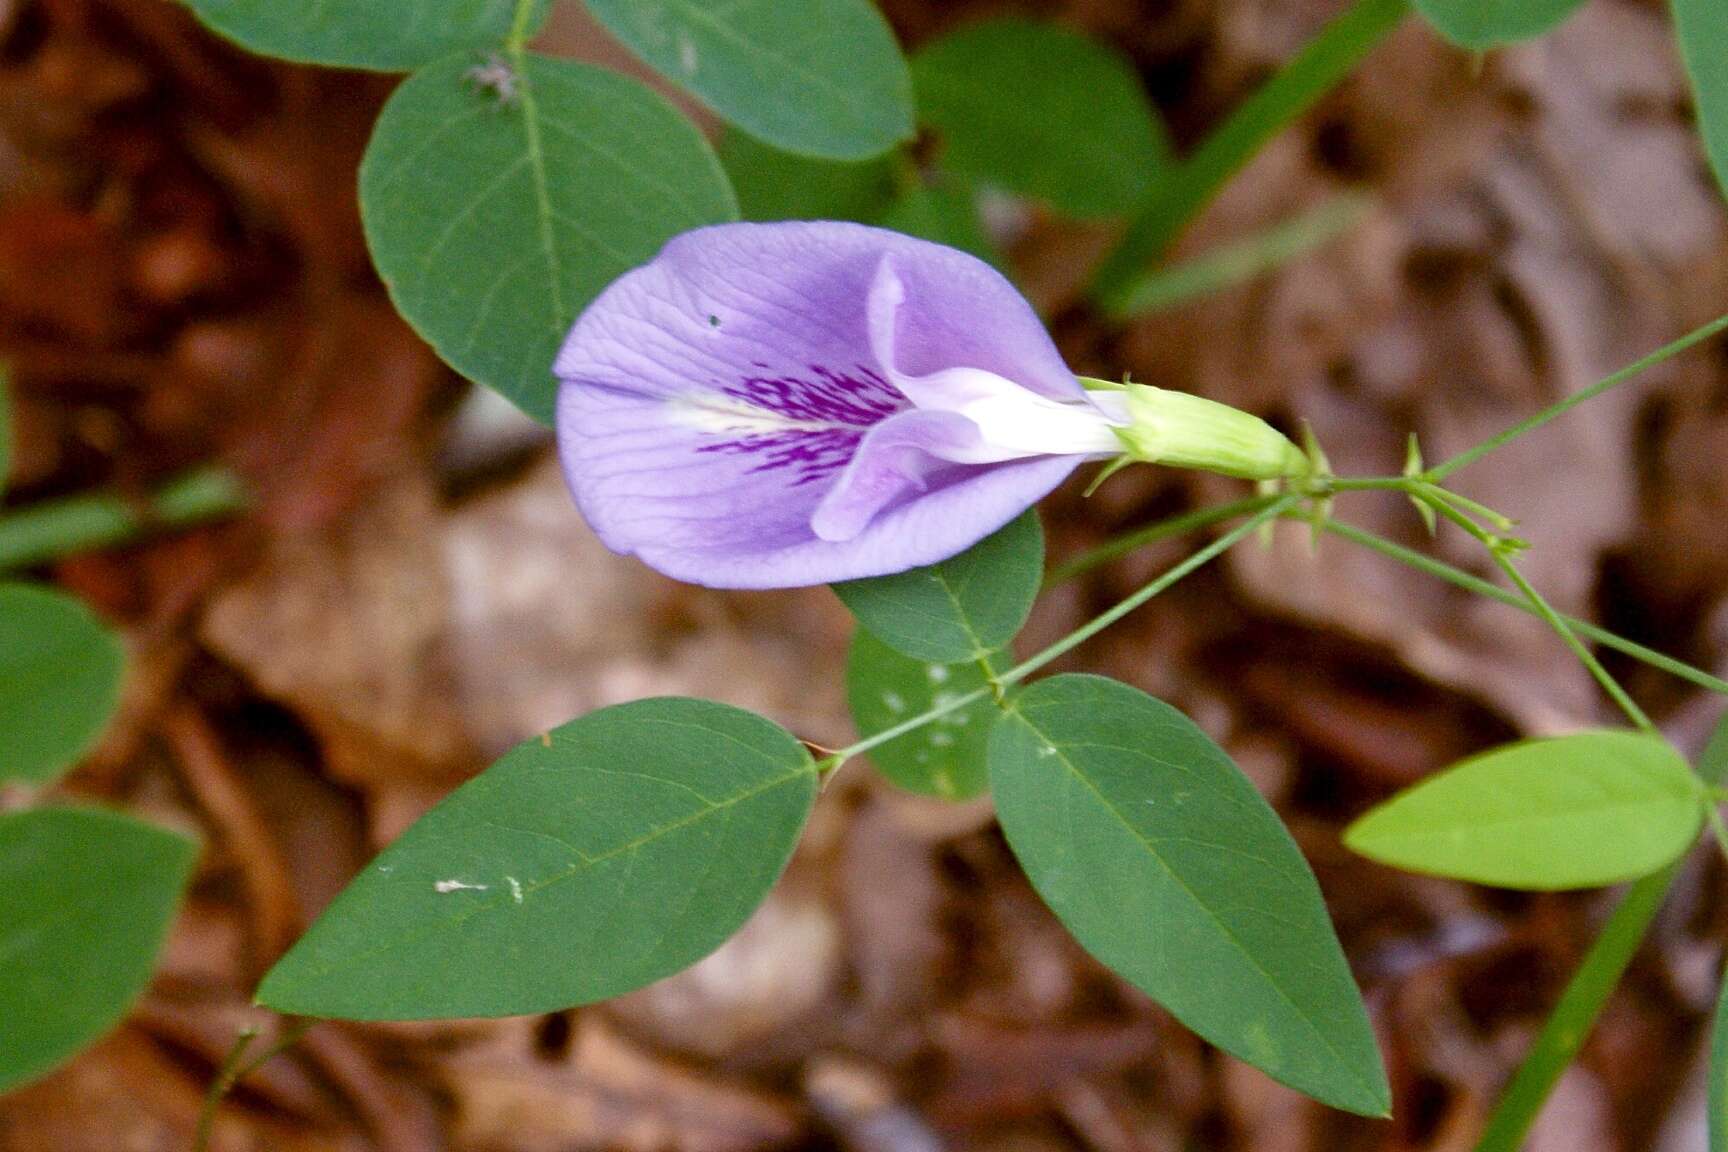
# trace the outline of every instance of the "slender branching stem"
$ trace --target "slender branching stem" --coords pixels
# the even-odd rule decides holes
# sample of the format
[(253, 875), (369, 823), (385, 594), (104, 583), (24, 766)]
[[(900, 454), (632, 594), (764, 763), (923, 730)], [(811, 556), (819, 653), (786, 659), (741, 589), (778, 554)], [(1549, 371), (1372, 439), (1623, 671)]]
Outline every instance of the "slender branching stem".
[(1581, 391), (1574, 393), (1527, 419), (1428, 470), (1425, 479), (1437, 483), (1507, 444), (1563, 415), (1579, 405), (1629, 381), (1647, 370), (1700, 343), (1728, 330), (1728, 316), (1722, 316), (1700, 327)]
[(1538, 616), (1544, 620), (1634, 725), (1644, 732), (1655, 734), (1657, 730), (1647, 715), (1577, 636), (1566, 620), (1548, 602), (1521, 571), (1511, 557), (1512, 548), (1505, 539), (1483, 528), (1467, 514), (1448, 501), (1433, 494), (1439, 490), (1433, 485), (1419, 479), (1412, 481), (1411, 494), (1426, 501), (1436, 513), (1455, 524), (1482, 544), (1496, 565), (1518, 590)]
[[(1343, 521), (1331, 520), (1324, 525), (1325, 531), (1459, 588), (1534, 615), (1535, 610), (1524, 597), (1456, 567)], [(1576, 617), (1563, 617), (1569, 627), (1577, 634), (1707, 691), (1728, 696), (1728, 681)]]
[(294, 1019), (285, 1023), (279, 1036), (260, 1053), (250, 1060), (246, 1059), (247, 1053), (259, 1035), (259, 1030), (253, 1026), (242, 1029), (224, 1060), (203, 1101), (191, 1152), (208, 1152), (220, 1106), (232, 1089), (271, 1061), (298, 1043), (316, 1021), (306, 1019)]
[(217, 1074), (206, 1093), (197, 1122), (191, 1152), (208, 1152), (221, 1102), (239, 1079), (247, 1052), (259, 1034), (258, 1028), (248, 1027), (241, 1030), (218, 1070)]
[(1221, 536), (1088, 623), (1017, 666), (998, 674), (995, 683), (949, 699), (920, 714), (858, 741), (835, 755), (841, 762), (914, 731), (935, 720), (993, 695), (993, 688), (1015, 685), (1101, 632), (1225, 552), (1265, 524), (1294, 509), (1302, 497), (1290, 493), (1273, 500), (1250, 519)]
[(1064, 584), (1088, 572), (1154, 543), (1180, 536), (1226, 521), (1256, 513), (1278, 500), (1279, 496), (1256, 496), (1190, 511), (1126, 533), (1053, 568), (1042, 583), (1045, 591)]

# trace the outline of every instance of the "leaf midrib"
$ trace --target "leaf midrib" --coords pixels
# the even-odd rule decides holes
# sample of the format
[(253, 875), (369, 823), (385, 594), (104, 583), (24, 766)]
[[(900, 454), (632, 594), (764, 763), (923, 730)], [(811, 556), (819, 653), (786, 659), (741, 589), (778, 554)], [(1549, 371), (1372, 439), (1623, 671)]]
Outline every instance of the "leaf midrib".
[[(665, 825), (659, 826), (643, 836), (595, 856), (579, 858), (573, 865), (522, 889), (523, 900), (536, 893), (558, 885), (621, 856), (636, 852), (657, 840), (696, 825), (713, 816), (798, 779), (816, 773), (816, 764), (807, 758), (797, 768)], [(419, 931), (397, 936), (369, 950), (344, 956), (338, 962), (323, 966), (309, 966), (299, 980), (285, 986), (290, 989), (311, 979), (319, 979), (413, 943), (433, 934), (458, 927), (479, 914), (497, 910), (507, 902), (515, 904), (515, 896), (500, 892), (495, 898), (488, 894), (463, 902), (464, 906), (448, 917), (430, 919), (421, 923)]]
[(1190, 886), (1153, 845), (1145, 839), (1123, 813), (1079, 768), (1068, 756), (1062, 746), (1038, 727), (1022, 708), (1014, 708), (1010, 714), (1023, 723), (1047, 746), (1055, 750), (1056, 757), (1075, 779), (1079, 780), (1184, 893), (1195, 907), (1199, 909), (1262, 977), (1264, 981), (1295, 1014), (1359, 1087), (1365, 1089), (1368, 1099), (1379, 1100), (1377, 1086), (1362, 1079), (1330, 1039), (1244, 944), (1236, 934)]

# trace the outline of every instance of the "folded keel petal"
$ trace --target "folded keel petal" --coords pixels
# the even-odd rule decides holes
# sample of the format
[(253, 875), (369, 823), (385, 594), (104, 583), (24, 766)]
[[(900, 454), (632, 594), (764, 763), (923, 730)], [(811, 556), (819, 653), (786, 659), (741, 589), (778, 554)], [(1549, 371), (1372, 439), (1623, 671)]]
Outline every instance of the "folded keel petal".
[(977, 451), (981, 437), (973, 422), (949, 412), (910, 411), (894, 416), (871, 429), (859, 443), (851, 460), (815, 511), (811, 523), (815, 534), (824, 541), (836, 542), (853, 540), (885, 509), (903, 498), (924, 492), (943, 471), (955, 472), (956, 463)]

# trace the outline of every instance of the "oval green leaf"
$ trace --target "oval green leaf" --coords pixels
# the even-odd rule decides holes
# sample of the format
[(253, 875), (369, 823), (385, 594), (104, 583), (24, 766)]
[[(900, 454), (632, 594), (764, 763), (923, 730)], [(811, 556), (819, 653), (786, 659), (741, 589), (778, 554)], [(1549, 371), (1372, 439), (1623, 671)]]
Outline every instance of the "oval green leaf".
[(0, 1022), (0, 1093), (47, 1073), (116, 1025), (147, 985), (198, 852), (192, 840), (120, 814), (91, 809), (45, 808), (0, 816)]
[[(882, 732), (934, 707), (988, 686), (988, 681), (978, 663), (954, 664), (931, 663), (906, 657), (861, 628), (854, 635), (848, 656), (847, 691), (852, 716), (862, 738)], [(967, 799), (982, 794), (988, 787), (986, 748), (996, 705), (988, 696), (871, 750), (868, 755), (879, 770), (895, 784), (910, 791), (950, 799)]]
[(912, 87), (907, 67), (888, 24), (869, 0), (735, 0), (721, 5), (708, 0), (586, 0), (592, 14), (653, 69), (690, 92), (732, 124), (783, 150), (829, 159), (860, 160), (883, 153), (913, 134)]
[(1025, 624), (1041, 584), (1044, 558), (1043, 532), (1035, 511), (1029, 511), (966, 552), (939, 564), (890, 576), (833, 585), (834, 590), (862, 625), (891, 647), (918, 660), (946, 664), (972, 662), (1006, 646)]
[[(478, 50), (501, 46), (511, 30), (518, 0), (321, 0), (185, 0), (200, 19), (212, 29), (256, 53), (310, 64), (389, 71), (407, 71), (463, 49)], [(544, 20), (551, 0), (535, 0), (523, 30), (533, 33)]]
[(876, 223), (895, 194), (895, 165), (891, 156), (856, 162), (823, 160), (778, 150), (736, 130), (727, 131), (721, 140), (717, 152), (735, 191), (743, 218), (756, 221), (801, 220), (848, 220), (864, 223)]
[(529, 56), (522, 59), (509, 96), (475, 86), (464, 59), (448, 59), (417, 72), (398, 89), (384, 109), (361, 169), (361, 206), (372, 255), (398, 309), (455, 370), (506, 395), (533, 417), (551, 422), (556, 388), (550, 369), (559, 347), (579, 311), (618, 275), (652, 258), (670, 237), (691, 228), (737, 217), (730, 187), (710, 148), (695, 127), (658, 96), (633, 80), (590, 66)]
[(1128, 59), (1098, 42), (1058, 25), (1008, 18), (971, 25), (929, 44), (915, 55), (912, 68), (921, 119), (942, 136), (941, 165), (955, 174), (1037, 199), (1070, 216), (1093, 217), (1128, 212), (1142, 199), (1171, 156), (1165, 132)]
[(124, 668), (124, 652), (119, 638), (79, 601), (47, 589), (23, 584), (0, 584), (0, 761), (0, 781), (16, 780), (35, 785), (49, 784), (92, 748), (118, 707)]
[(1645, 876), (1678, 858), (1697, 837), (1704, 815), (1699, 787), (1684, 759), (1661, 738), (1628, 732), (1602, 731), (1515, 743), (1464, 761), (1410, 788), (1356, 821), (1346, 832), (1345, 843), (1360, 855), (1407, 870), (1507, 888), (1547, 891), (1604, 886)]
[(1064, 675), (1034, 684), (996, 724), (989, 746), (990, 779), (1003, 831), (1036, 889), (1089, 952), (1157, 1001), (1203, 1038), (1279, 1080), (1334, 1107), (1366, 1115), (1386, 1114), (1389, 1090), (1371, 1027), (1313, 875), (1275, 813), (1223, 751), (1181, 712), (1128, 686), (1096, 676)]
[(725, 704), (665, 697), (603, 709), (520, 746), (438, 805), (368, 866), (266, 977), (257, 995), (261, 1004), (293, 1014), (361, 1020), (490, 1017), (545, 1012), (611, 998), (671, 974), (701, 959), (732, 934), (761, 902), (789, 859), (817, 792), (817, 769), (801, 743), (766, 719)]
[(1696, 113), (1707, 154), (1721, 188), (1728, 194), (1728, 46), (1728, 7), (1719, 0), (1672, 0), (1673, 14), (1682, 52), (1694, 92)]
[(1443, 37), (1462, 48), (1481, 50), (1536, 37), (1553, 29), (1579, 7), (1583, 0), (1413, 0), (1414, 6)]

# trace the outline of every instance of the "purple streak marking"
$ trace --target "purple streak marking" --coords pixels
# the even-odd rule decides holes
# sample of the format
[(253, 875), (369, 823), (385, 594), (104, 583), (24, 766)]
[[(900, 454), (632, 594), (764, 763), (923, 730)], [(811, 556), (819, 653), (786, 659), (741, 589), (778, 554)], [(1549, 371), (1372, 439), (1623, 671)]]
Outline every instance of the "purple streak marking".
[(748, 471), (755, 473), (792, 469), (798, 474), (794, 488), (817, 482), (846, 467), (866, 430), (887, 417), (910, 406), (905, 397), (875, 371), (857, 365), (857, 376), (835, 372), (821, 365), (808, 366), (815, 378), (795, 376), (745, 378), (738, 385), (722, 389), (722, 394), (754, 407), (802, 422), (831, 425), (820, 429), (796, 428), (778, 432), (754, 433), (701, 446), (696, 452), (760, 456), (763, 461)]

